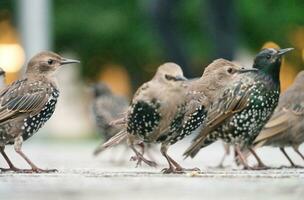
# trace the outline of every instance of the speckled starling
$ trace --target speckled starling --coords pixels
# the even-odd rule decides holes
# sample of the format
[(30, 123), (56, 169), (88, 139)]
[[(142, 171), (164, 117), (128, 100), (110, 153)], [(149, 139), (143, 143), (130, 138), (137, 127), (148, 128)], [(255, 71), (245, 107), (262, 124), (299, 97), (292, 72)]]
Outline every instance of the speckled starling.
[(184, 83), (187, 88), (187, 92), (184, 101), (180, 110), (175, 110), (176, 114), (174, 119), (171, 123), (168, 132), (161, 133), (158, 137), (156, 141), (161, 143), (161, 152), (166, 157), (169, 164), (169, 168), (162, 170), (166, 173), (178, 173), (187, 170), (183, 168), (166, 153), (169, 146), (189, 135), (203, 124), (205, 117), (206, 117), (208, 108), (212, 103), (217, 94), (225, 88), (227, 84), (233, 80), (241, 74), (256, 70), (254, 69), (246, 69), (227, 60), (223, 59), (217, 59), (207, 66), (203, 75), (199, 79), (187, 81)]
[(300, 167), (294, 163), (287, 154), (284, 148), (289, 146), (293, 148), (296, 153), (304, 160), (304, 156), (301, 153), (298, 148), (304, 141), (304, 70), (297, 75), (297, 76), (292, 86), (289, 87), (280, 97), (278, 105), (274, 113), (270, 119), (261, 132), (255, 140), (255, 147), (268, 146), (279, 147), (282, 152), (286, 157), (289, 161), (293, 167)]
[[(183, 155), (193, 157), (198, 153), (200, 149), (220, 139), (229, 144), (235, 145), (237, 153), (245, 168), (251, 168), (243, 157), (240, 147), (252, 149), (251, 146), (258, 134), (269, 119), (278, 103), (280, 91), (280, 84), (279, 75), (282, 55), (293, 49), (290, 48), (278, 50), (267, 48), (269, 49), (264, 49), (255, 57), (253, 67), (259, 70), (254, 72), (246, 73), (228, 87), (221, 96), (208, 111), (208, 118), (199, 135), (197, 135), (192, 144), (185, 152)], [(258, 160), (257, 156), (253, 150), (253, 154)]]
[(115, 126), (111, 124), (110, 123), (116, 119), (120, 118), (127, 110), (129, 104), (127, 99), (121, 96), (113, 94), (109, 87), (106, 84), (102, 83), (98, 83), (93, 86), (94, 94), (93, 105), (92, 105), (94, 117), (95, 117), (96, 124), (98, 128), (99, 133), (100, 133), (105, 141), (106, 141), (117, 133), (119, 132), (119, 127)]
[[(31, 172), (52, 172), (55, 170), (44, 170), (39, 168), (34, 164), (30, 160), (23, 152), (21, 149), (23, 141), (27, 140), (29, 138), (41, 128), (52, 115), (55, 109), (59, 93), (54, 75), (54, 73), (62, 65), (73, 63), (78, 63), (79, 61), (64, 58), (52, 52), (41, 52), (33, 57), (28, 64), (24, 76), (20, 79), (5, 87), (0, 94), (0, 151), (10, 167), (9, 169), (1, 169), (2, 171)], [(14, 144), (15, 151), (32, 167), (28, 170), (22, 170), (15, 167), (4, 152), (5, 145)]]
[(141, 86), (134, 95), (127, 113), (119, 123), (124, 125), (124, 128), (116, 135), (103, 145), (103, 148), (107, 148), (127, 139), (130, 146), (136, 155), (137, 163), (144, 162), (150, 166), (156, 166), (155, 162), (147, 160), (135, 147), (135, 144), (146, 143), (156, 143), (161, 133), (168, 132), (171, 124), (176, 116), (176, 110), (182, 109), (186, 93), (186, 89), (183, 84), (186, 79), (183, 75), (181, 67), (173, 63), (165, 63), (158, 68), (156, 73), (152, 79)]

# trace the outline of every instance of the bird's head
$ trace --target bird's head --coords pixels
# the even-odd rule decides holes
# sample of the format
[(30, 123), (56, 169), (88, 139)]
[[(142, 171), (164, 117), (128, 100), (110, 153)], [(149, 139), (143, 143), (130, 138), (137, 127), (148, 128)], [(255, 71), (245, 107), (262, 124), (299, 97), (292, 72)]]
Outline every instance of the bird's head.
[(269, 75), (273, 77), (273, 79), (277, 82), (279, 82), (279, 78), (280, 68), (282, 61), (282, 56), (293, 49), (293, 48), (278, 49), (268, 48), (264, 48), (266, 49), (262, 49), (255, 57), (253, 67), (264, 73)]
[(5, 77), (6, 73), (0, 66), (0, 77)]
[(267, 68), (276, 67), (280, 67), (282, 58), (283, 55), (292, 50), (294, 49), (292, 48), (281, 49), (277, 50), (272, 48), (266, 48), (262, 50), (256, 55), (256, 56), (254, 60), (254, 65), (253, 65), (255, 68), (263, 70), (263, 69)]
[(93, 85), (93, 89), (95, 97), (103, 96), (104, 95), (111, 94), (111, 91), (109, 87), (104, 83), (100, 83), (102, 82), (98, 83), (97, 83)]
[(186, 80), (188, 80), (184, 77), (183, 72), (180, 66), (174, 63), (165, 63), (158, 68), (156, 73), (154, 77), (154, 79), (158, 79), (157, 80), (170, 85), (175, 85), (177, 82), (181, 82)]
[(229, 61), (224, 59), (217, 59), (207, 66), (202, 77), (200, 78), (205, 79), (207, 79), (212, 82), (216, 82), (214, 84), (226, 85), (227, 84), (231, 81), (235, 79), (238, 75), (243, 74), (249, 72), (257, 71), (257, 69), (253, 68), (245, 68), (242, 66)]
[(299, 72), (296, 77), (294, 81), (294, 83), (300, 85), (304, 86), (304, 70), (303, 70)]
[(79, 61), (70, 59), (64, 58), (57, 54), (52, 52), (44, 51), (35, 55), (29, 62), (27, 66), (26, 73), (36, 75), (50, 75), (54, 73), (60, 66), (73, 63), (79, 63)]

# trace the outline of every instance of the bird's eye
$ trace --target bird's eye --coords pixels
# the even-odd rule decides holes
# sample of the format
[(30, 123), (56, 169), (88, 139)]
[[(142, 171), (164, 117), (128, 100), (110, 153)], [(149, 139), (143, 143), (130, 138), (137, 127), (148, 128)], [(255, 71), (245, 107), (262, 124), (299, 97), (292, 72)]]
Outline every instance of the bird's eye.
[(267, 55), (266, 58), (269, 59), (271, 58), (271, 55)]
[(167, 80), (174, 80), (174, 77), (170, 75), (166, 74), (165, 77)]
[(227, 72), (231, 74), (234, 73), (234, 69), (233, 68), (229, 68), (228, 67)]
[(54, 62), (54, 60), (50, 59), (47, 61), (49, 65), (53, 64)]

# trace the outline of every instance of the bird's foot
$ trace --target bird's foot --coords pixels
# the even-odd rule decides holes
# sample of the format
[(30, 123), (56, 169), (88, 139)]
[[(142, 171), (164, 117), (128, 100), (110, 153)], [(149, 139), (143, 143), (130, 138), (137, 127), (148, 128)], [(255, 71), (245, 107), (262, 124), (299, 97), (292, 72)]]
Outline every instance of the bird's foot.
[(163, 172), (165, 174), (183, 174), (187, 172), (200, 172), (200, 169), (198, 168), (189, 168), (191, 169), (185, 168), (175, 168), (171, 167), (169, 168), (165, 168), (160, 172)]
[(50, 169), (44, 170), (39, 168), (27, 169), (21, 169), (14, 167), (10, 167), (12, 168), (0, 168), (0, 171), (3, 172), (9, 172), (24, 173), (49, 173), (58, 172), (58, 170), (54, 169)]
[(283, 165), (278, 168), (279, 169), (287, 168), (292, 169), (303, 169), (304, 167), (304, 166), (299, 165), (295, 165), (287, 166)]
[(148, 166), (152, 167), (156, 167), (157, 165), (157, 163), (153, 161), (148, 160), (146, 159), (142, 156), (134, 155), (136, 156), (132, 156), (130, 159), (130, 161), (137, 161), (136, 166), (136, 167), (141, 166), (142, 162), (146, 163)]
[(23, 170), (15, 167), (11, 167), (9, 168), (0, 168), (0, 171), (3, 172), (20, 172)]
[(59, 171), (56, 169), (47, 169), (33, 168), (34, 169), (30, 169), (28, 173), (54, 173)]
[(272, 169), (272, 168), (265, 165), (261, 166), (257, 165), (258, 166), (252, 166), (254, 167), (248, 166), (246, 166), (242, 169), (247, 170), (267, 170)]

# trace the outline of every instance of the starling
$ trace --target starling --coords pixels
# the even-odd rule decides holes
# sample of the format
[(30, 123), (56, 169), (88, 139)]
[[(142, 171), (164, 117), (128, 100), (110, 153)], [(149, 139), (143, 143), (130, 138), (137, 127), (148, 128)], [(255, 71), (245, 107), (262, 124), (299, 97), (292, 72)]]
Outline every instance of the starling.
[(229, 144), (234, 145), (241, 161), (245, 168), (250, 169), (254, 169), (248, 165), (241, 152), (240, 147), (249, 149), (261, 165), (262, 163), (251, 147), (258, 134), (269, 119), (278, 103), (280, 91), (280, 84), (279, 75), (282, 55), (293, 49), (291, 48), (277, 50), (268, 48), (258, 53), (254, 60), (253, 68), (258, 70), (244, 74), (238, 79), (231, 83), (216, 102), (211, 107), (208, 111), (208, 116), (204, 125), (200, 132), (200, 134), (196, 136), (191, 146), (185, 151), (184, 155), (187, 157), (189, 156), (193, 158), (199, 151), (202, 148), (220, 139)]
[[(171, 64), (166, 64), (160, 67), (156, 76), (161, 83), (166, 85), (162, 87), (164, 91), (157, 91), (151, 90), (155, 87), (159, 90), (159, 83), (151, 82), (144, 86), (144, 90), (140, 90), (132, 101), (131, 110), (128, 115), (128, 120), (127, 132), (141, 139), (146, 143), (161, 143), (161, 152), (168, 162), (169, 166), (162, 171), (165, 173), (181, 173), (188, 169), (183, 168), (167, 154), (168, 147), (178, 141), (182, 140), (185, 136), (189, 135), (202, 124), (206, 115), (206, 107), (208, 107), (216, 92), (215, 91), (226, 85), (226, 81), (230, 81), (237, 74), (249, 71), (231, 63), (223, 59), (218, 59), (209, 65), (200, 79), (186, 81), (178, 77), (183, 77), (182, 72), (178, 66)], [(175, 67), (175, 72), (167, 67)], [(149, 118), (149, 122), (144, 120)], [(222, 82), (218, 81), (220, 78)], [(153, 96), (147, 96), (153, 94)], [(166, 71), (161, 73), (159, 72)]]
[(5, 87), (6, 83), (5, 85), (5, 75), (6, 75), (5, 71), (1, 68), (0, 69), (0, 90)]
[[(185, 107), (183, 105), (186, 93), (186, 88), (183, 83), (186, 79), (183, 75), (181, 67), (173, 63), (165, 63), (158, 68), (156, 73), (152, 79), (141, 86), (135, 93), (126, 115), (120, 119), (118, 123), (124, 125), (121, 131), (104, 144), (101, 148), (107, 148), (127, 139), (129, 145), (136, 155), (137, 164), (143, 162), (150, 166), (156, 166), (155, 162), (146, 159), (135, 147), (136, 144), (147, 143), (156, 143), (166, 136), (159, 138), (161, 133), (167, 133), (172, 121), (176, 118), (176, 110), (181, 110)], [(100, 147), (99, 151), (101, 151)]]
[(94, 85), (94, 90), (93, 111), (97, 127), (99, 132), (103, 137), (105, 141), (106, 141), (119, 132), (119, 127), (112, 125), (111, 122), (121, 117), (121, 115), (125, 113), (127, 111), (128, 107), (128, 100), (124, 97), (113, 94), (109, 87), (105, 84), (103, 83), (99, 83)]
[[(23, 141), (27, 140), (29, 138), (41, 128), (44, 124), (52, 115), (55, 109), (59, 93), (54, 75), (54, 72), (62, 65), (73, 63), (78, 63), (79, 61), (64, 58), (52, 52), (41, 52), (34, 56), (29, 62), (23, 77), (7, 86), (0, 92), (0, 152), (7, 162), (10, 168), (0, 170), (4, 171), (27, 172), (53, 172), (56, 170), (44, 170), (39, 168), (34, 164), (30, 160), (23, 152), (21, 149)], [(24, 170), (16, 168), (9, 159), (4, 151), (5, 145), (12, 145), (13, 143), (15, 151), (32, 167), (28, 170)]]
[(292, 86), (289, 87), (280, 97), (278, 105), (274, 112), (274, 113), (254, 142), (255, 147), (270, 146), (279, 147), (282, 152), (286, 157), (289, 161), (292, 167), (300, 167), (293, 162), (287, 154), (284, 148), (289, 146), (293, 148), (296, 153), (304, 160), (304, 157), (298, 149), (302, 142), (304, 142), (304, 70), (297, 75), (297, 76)]

